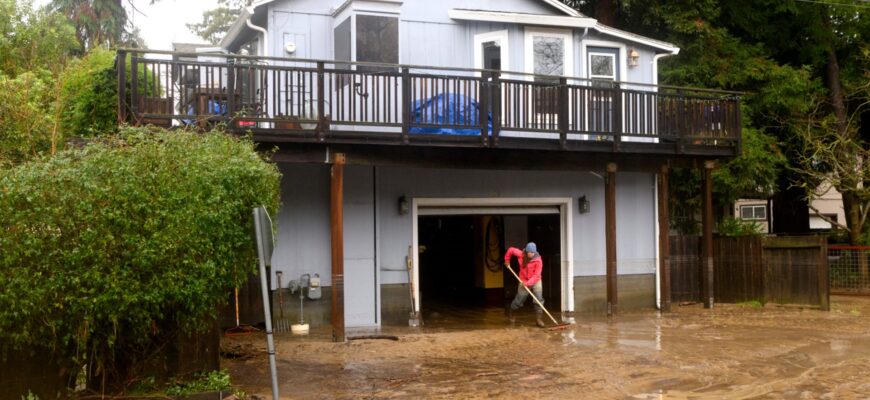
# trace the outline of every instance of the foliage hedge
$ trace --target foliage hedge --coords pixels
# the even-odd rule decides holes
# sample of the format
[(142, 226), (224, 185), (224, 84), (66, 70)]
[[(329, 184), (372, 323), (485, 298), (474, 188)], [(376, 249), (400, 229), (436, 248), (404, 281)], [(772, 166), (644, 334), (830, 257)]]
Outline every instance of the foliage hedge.
[(279, 174), (275, 165), (265, 162), (249, 141), (218, 132), (204, 134), (125, 127), (117, 137), (105, 138), (80, 148), (64, 151), (49, 159), (25, 163), (8, 170), (0, 170), (0, 301), (0, 351), (25, 348), (54, 349), (54, 355), (78, 369), (86, 360), (98, 371), (111, 368), (117, 353), (158, 347), (169, 331), (192, 332), (205, 327), (229, 291), (255, 269), (256, 253), (252, 237), (252, 208), (263, 203), (274, 214), (279, 202)]
[[(62, 131), (66, 137), (92, 137), (116, 131), (118, 125), (117, 116), (118, 99), (117, 74), (115, 63), (116, 53), (108, 49), (96, 48), (80, 59), (74, 60), (61, 75), (60, 110), (59, 116)], [(146, 97), (159, 96), (164, 92), (160, 82), (154, 82), (154, 72), (141, 63), (137, 68), (140, 95)], [(129, 55), (125, 64), (126, 88), (128, 95), (132, 93), (131, 84), (131, 63)]]

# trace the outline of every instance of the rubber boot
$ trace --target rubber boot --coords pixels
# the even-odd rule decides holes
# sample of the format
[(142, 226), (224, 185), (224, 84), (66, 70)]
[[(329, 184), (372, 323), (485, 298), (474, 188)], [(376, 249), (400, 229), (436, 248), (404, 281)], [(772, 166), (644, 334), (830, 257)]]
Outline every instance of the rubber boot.
[(542, 317), (543, 313), (542, 311), (536, 311), (536, 325), (541, 328), (544, 328), (545, 326), (544, 322)]
[(510, 307), (508, 307), (507, 310), (507, 314), (509, 322), (513, 324), (514, 322), (515, 324), (515, 318), (513, 314), (513, 309)]

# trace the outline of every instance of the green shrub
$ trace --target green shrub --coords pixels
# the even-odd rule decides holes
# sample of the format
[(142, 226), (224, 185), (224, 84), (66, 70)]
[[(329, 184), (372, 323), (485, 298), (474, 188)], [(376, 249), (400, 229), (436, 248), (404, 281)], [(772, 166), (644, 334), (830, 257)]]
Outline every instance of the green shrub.
[(749, 236), (754, 236), (763, 234), (761, 225), (753, 221), (745, 221), (740, 219), (729, 217), (725, 217), (717, 226), (717, 231), (719, 235), (728, 237)]
[(0, 172), (0, 294), (0, 350), (26, 348), (51, 349), (77, 372), (86, 358), (95, 371), (110, 371), (116, 356), (125, 358), (124, 352), (141, 352), (160, 345), (170, 332), (190, 332), (206, 328), (229, 291), (256, 268), (256, 252), (252, 237), (252, 208), (263, 203), (272, 214), (278, 208), (279, 172), (254, 151), (253, 143), (218, 132), (199, 134), (189, 132), (125, 128), (117, 138), (107, 138), (78, 149), (67, 150), (43, 161), (30, 162)]
[(215, 391), (228, 391), (231, 387), (231, 381), (229, 373), (225, 370), (221, 370), (196, 375), (194, 380), (187, 382), (177, 383), (169, 387), (165, 391), (166, 395), (178, 397), (185, 396), (197, 393)]
[[(62, 130), (67, 137), (93, 137), (101, 134), (113, 132), (117, 129), (117, 114), (118, 102), (117, 73), (115, 67), (115, 52), (106, 49), (96, 48), (83, 58), (71, 63), (61, 76), (62, 87), (60, 95), (60, 116)], [(160, 96), (163, 91), (162, 86), (154, 82), (156, 75), (144, 65), (139, 65), (137, 69), (140, 94), (144, 96)], [(131, 94), (131, 64), (129, 58), (125, 64), (127, 81), (127, 93)]]
[(88, 54), (84, 58), (76, 60), (70, 64), (60, 77), (62, 87), (60, 95), (61, 103), (60, 111), (61, 127), (67, 136), (92, 137), (100, 133), (111, 132), (117, 129), (117, 79), (114, 69), (114, 53), (108, 50), (98, 48)]
[(50, 112), (52, 99), (53, 79), (47, 71), (37, 71), (35, 72), (25, 72), (13, 77), (0, 74), (0, 168), (4, 168), (47, 154), (59, 143)]

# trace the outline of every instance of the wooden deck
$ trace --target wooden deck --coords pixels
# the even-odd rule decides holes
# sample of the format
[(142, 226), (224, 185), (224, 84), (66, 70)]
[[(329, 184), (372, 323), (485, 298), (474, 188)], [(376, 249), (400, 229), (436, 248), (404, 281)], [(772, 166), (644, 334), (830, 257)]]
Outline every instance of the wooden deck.
[(176, 127), (190, 125), (207, 129), (221, 123), (237, 133), (252, 132), (255, 140), (278, 143), (316, 143), (320, 144), (484, 148), (569, 152), (719, 158), (733, 157), (739, 153), (741, 143), (739, 93), (623, 82), (599, 81), (577, 78), (539, 76), (512, 72), (402, 65), (371, 64), (336, 61), (174, 53), (156, 51), (118, 50), (119, 122)]

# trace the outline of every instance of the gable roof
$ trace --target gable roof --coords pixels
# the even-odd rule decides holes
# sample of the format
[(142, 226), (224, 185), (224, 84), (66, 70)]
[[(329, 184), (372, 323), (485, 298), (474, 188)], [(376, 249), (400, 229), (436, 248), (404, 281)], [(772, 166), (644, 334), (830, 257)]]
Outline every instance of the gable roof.
[[(476, 17), (494, 21), (501, 19), (505, 22), (518, 22), (522, 19), (534, 18), (537, 25), (547, 25), (569, 27), (592, 28), (602, 33), (649, 46), (653, 48), (675, 54), (681, 50), (673, 44), (624, 31), (604, 25), (570, 7), (558, 0), (535, 0), (545, 3), (568, 16), (540, 15), (494, 11), (453, 9), (448, 11), (453, 19), (472, 19)], [(251, 5), (241, 11), (239, 16), (222, 39), (219, 45), (223, 48), (229, 48), (242, 32), (247, 28), (246, 21), (256, 12), (256, 8), (272, 3), (277, 0), (254, 0)], [(349, 4), (354, 0), (345, 0), (341, 5), (335, 8), (339, 10)], [(383, 0), (391, 2), (400, 2), (403, 0)], [(464, 16), (460, 17), (455, 16), (457, 12)]]

